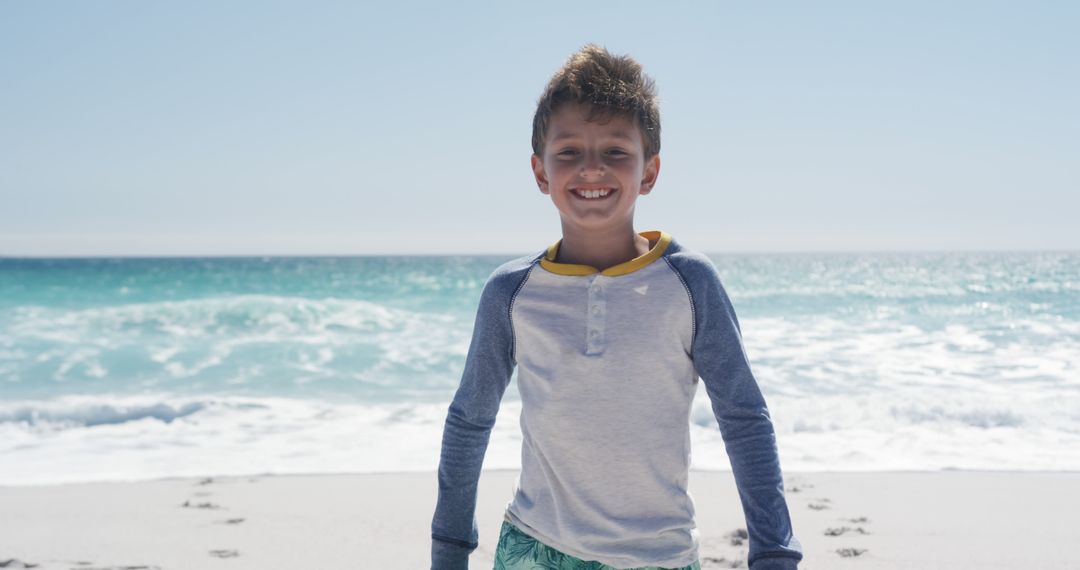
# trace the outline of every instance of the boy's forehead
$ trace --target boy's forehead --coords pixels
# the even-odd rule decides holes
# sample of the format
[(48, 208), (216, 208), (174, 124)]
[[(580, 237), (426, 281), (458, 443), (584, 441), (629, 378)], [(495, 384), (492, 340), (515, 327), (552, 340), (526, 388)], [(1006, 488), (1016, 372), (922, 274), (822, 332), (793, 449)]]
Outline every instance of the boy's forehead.
[(603, 117), (599, 121), (586, 122), (588, 109), (580, 105), (565, 105), (555, 112), (550, 123), (549, 134), (551, 142), (583, 135), (587, 130), (598, 131), (605, 137), (623, 139), (629, 142), (640, 142), (640, 134), (631, 119), (617, 112)]
[[(620, 139), (630, 143), (634, 143), (638, 142), (638, 138), (634, 136), (635, 132), (632, 130), (612, 130), (603, 133), (603, 136), (611, 138)], [(583, 129), (570, 129), (561, 131), (553, 130), (551, 141), (556, 142), (565, 139), (574, 138), (581, 136)]]

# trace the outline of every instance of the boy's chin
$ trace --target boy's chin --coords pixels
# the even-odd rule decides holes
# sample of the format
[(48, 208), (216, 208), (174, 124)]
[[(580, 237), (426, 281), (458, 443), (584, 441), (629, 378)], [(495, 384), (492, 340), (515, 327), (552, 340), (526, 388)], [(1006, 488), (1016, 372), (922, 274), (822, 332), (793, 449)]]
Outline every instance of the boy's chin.
[[(601, 233), (613, 231), (625, 227), (626, 220), (603, 216), (568, 216), (563, 213), (562, 218), (564, 227), (571, 227), (583, 232), (597, 232)], [(634, 222), (630, 220), (631, 226)]]

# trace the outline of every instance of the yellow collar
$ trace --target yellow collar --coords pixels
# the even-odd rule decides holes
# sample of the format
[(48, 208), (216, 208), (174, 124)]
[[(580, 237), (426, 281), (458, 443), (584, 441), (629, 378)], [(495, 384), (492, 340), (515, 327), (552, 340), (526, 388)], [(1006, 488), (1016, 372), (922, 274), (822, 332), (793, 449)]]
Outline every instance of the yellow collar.
[(597, 272), (606, 276), (614, 276), (627, 274), (642, 268), (661, 257), (672, 240), (672, 236), (661, 230), (650, 230), (637, 233), (650, 240), (657, 239), (656, 244), (647, 252), (633, 259), (607, 268), (602, 271), (591, 265), (562, 263), (554, 261), (561, 242), (561, 238), (548, 247), (546, 255), (539, 261), (542, 267), (551, 272), (564, 275), (589, 275)]

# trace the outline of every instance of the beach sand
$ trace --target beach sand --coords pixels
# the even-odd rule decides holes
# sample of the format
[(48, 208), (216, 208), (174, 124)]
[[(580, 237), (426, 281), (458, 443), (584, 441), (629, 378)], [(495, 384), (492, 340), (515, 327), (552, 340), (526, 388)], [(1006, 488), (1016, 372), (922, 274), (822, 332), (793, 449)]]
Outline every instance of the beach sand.
[[(0, 568), (79, 569), (363, 569), (429, 569), (430, 527), (437, 491), (435, 472), (390, 474), (261, 476), (182, 478), (130, 483), (94, 483), (0, 488)], [(802, 570), (861, 569), (1080, 569), (1080, 472), (936, 472), (812, 473), (784, 472), (794, 531), (805, 547)], [(703, 568), (746, 568), (747, 543), (736, 538), (746, 526), (730, 472), (691, 471), (689, 488), (697, 508)], [(478, 508), (480, 545), (471, 558), (471, 568), (490, 569), (504, 506), (510, 500), (517, 470), (495, 470), (482, 474)]]

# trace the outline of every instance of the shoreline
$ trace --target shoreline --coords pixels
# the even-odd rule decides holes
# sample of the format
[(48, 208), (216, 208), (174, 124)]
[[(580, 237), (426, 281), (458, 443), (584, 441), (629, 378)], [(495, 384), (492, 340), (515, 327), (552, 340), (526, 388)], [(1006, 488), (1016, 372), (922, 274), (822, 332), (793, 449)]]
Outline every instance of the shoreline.
[[(430, 524), (437, 494), (436, 472), (432, 471), (359, 474), (305, 474), (172, 477), (132, 482), (107, 481), (0, 487), (0, 502), (8, 515), (0, 518), (0, 563), (13, 559), (8, 568), (35, 563), (40, 570), (86, 568), (118, 570), (130, 566), (164, 569), (209, 568), (429, 568)], [(785, 492), (795, 534), (805, 549), (800, 569), (827, 570), (846, 567), (889, 570), (1038, 567), (1042, 570), (1072, 568), (1070, 544), (1080, 543), (1080, 471), (1013, 471), (941, 470), (937, 471), (784, 471)], [(745, 567), (746, 543), (734, 544), (731, 535), (746, 526), (731, 472), (690, 470), (689, 491), (695, 502), (702, 569)], [(470, 558), (471, 568), (491, 568), (503, 509), (511, 497), (517, 469), (495, 469), (482, 471), (477, 509), (480, 545)]]
[[(133, 484), (178, 481), (189, 481), (202, 478), (225, 479), (296, 477), (355, 477), (378, 476), (403, 476), (407, 477), (428, 474), (435, 474), (435, 470), (393, 470), (387, 471), (325, 472), (299, 472), (277, 473), (272, 472), (233, 474), (210, 473), (206, 474), (166, 476), (142, 479), (101, 479), (97, 480), (20, 484), (10, 484), (0, 483), (0, 491), (9, 490), (77, 485), (108, 484)], [(883, 474), (950, 473), (1051, 474), (1080, 474), (1079, 469), (1035, 469), (1029, 470), (1011, 469), (942, 468), (944, 469), (899, 469), (877, 470), (832, 470), (810, 471), (783, 470), (785, 484), (789, 473), (793, 475), (835, 475), (858, 474), (868, 475)], [(515, 477), (520, 469), (502, 468), (483, 468), (483, 474), (513, 473)], [(690, 473), (705, 473), (730, 474), (731, 470), (691, 469)]]

